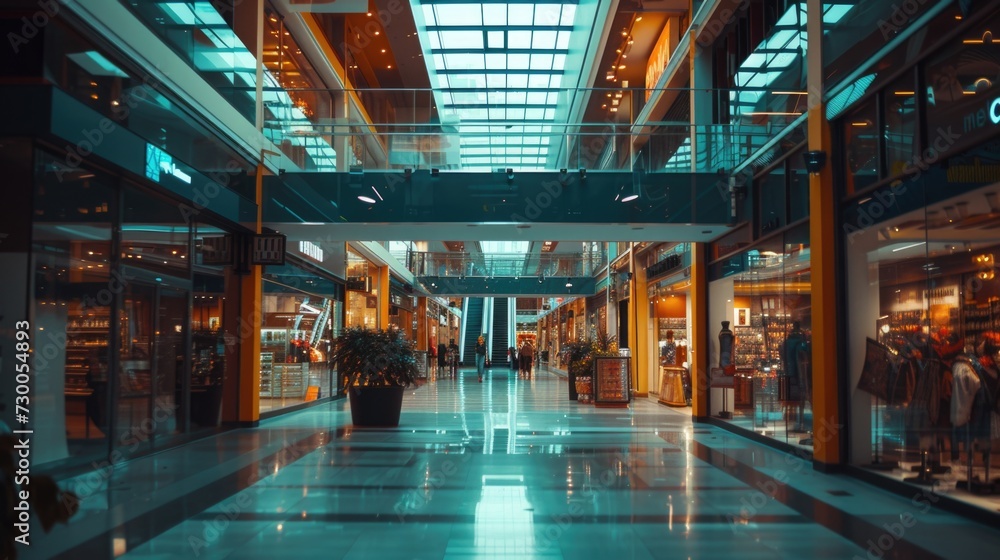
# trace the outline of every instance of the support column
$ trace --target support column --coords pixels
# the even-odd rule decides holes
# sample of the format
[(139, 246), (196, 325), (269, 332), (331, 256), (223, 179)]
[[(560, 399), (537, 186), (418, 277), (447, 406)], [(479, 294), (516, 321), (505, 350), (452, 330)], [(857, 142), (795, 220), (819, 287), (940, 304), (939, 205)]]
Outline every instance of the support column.
[(425, 351), (429, 351), (428, 327), (427, 306), (427, 297), (423, 296), (417, 298), (417, 306), (415, 312), (415, 320), (417, 321), (416, 344), (417, 350)]
[(697, 420), (703, 420), (709, 417), (708, 397), (709, 393), (708, 332), (707, 289), (706, 245), (701, 243), (691, 243), (691, 319), (689, 345), (689, 369), (691, 373), (692, 393), (692, 416)]
[(390, 269), (388, 265), (378, 267), (378, 280), (377, 297), (378, 313), (377, 328), (382, 329), (387, 329), (390, 323), (389, 318), (389, 309), (391, 301), (390, 294)]
[[(259, 422), (260, 400), (260, 332), (263, 314), (261, 305), (262, 293), (262, 266), (249, 266), (249, 274), (240, 277), (240, 297), (239, 301), (240, 325), (240, 361), (238, 416), (240, 424), (255, 426)], [(262, 182), (264, 171), (263, 154), (257, 166), (255, 188), (256, 192), (257, 216), (254, 231), (260, 234), (262, 230)]]
[[(633, 292), (630, 298), (631, 308), (630, 315), (634, 318), (629, 332), (635, 332), (630, 337), (634, 342), (632, 360), (635, 371), (633, 378), (637, 380), (637, 384), (633, 389), (634, 397), (647, 397), (649, 392), (650, 362), (650, 352), (656, 352), (656, 346), (651, 347), (648, 330), (650, 320), (649, 315), (649, 303), (645, 268), (635, 265), (633, 252)], [(632, 251), (636, 251), (634, 245)]]
[[(713, 102), (712, 77), (712, 50), (703, 50), (697, 43), (697, 26), (692, 26), (689, 35), (689, 53), (690, 117), (691, 126), (690, 133), (691, 172), (714, 171), (710, 156), (713, 149), (712, 142), (714, 138), (708, 124), (713, 122), (712, 107)], [(729, 135), (719, 135), (720, 140)]]
[[(820, 470), (826, 470), (841, 464), (843, 459), (841, 451), (844, 435), (841, 430), (840, 399), (838, 378), (841, 358), (838, 352), (839, 347), (837, 321), (839, 310), (836, 291), (838, 279), (836, 268), (837, 229), (835, 208), (838, 202), (835, 191), (830, 165), (825, 165), (819, 173), (810, 173), (810, 244), (812, 304), (812, 367), (813, 383), (812, 396), (814, 443), (814, 466)], [(810, 39), (807, 55), (808, 81), (808, 150), (831, 153), (831, 138), (823, 98), (822, 45), (822, 0), (807, 0), (807, 35)]]

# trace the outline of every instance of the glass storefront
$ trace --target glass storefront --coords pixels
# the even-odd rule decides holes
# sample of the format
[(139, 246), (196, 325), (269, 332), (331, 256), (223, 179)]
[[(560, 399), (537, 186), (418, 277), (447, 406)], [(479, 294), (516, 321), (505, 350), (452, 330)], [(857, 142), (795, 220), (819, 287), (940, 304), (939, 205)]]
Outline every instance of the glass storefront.
[(377, 286), (378, 278), (378, 267), (354, 251), (349, 248), (347, 254), (347, 277), (346, 316), (345, 321), (346, 327), (362, 327), (368, 329), (376, 329), (380, 327), (378, 323), (379, 313), (379, 306)]
[[(994, 512), (1000, 505), (1000, 480), (992, 468), (1000, 459), (1000, 373), (1000, 281), (995, 260), (1000, 253), (1000, 170), (996, 85), (1000, 77), (1000, 49), (987, 38), (999, 15), (995, 14), (968, 28), (941, 50), (906, 73), (904, 83), (891, 83), (873, 95), (886, 109), (882, 134), (872, 138), (872, 149), (887, 155), (877, 187), (845, 205), (843, 215), (846, 297), (849, 304), (846, 333), (851, 464), (958, 499)], [(913, 83), (927, 84), (914, 96), (900, 94)], [(849, 118), (839, 123), (840, 130), (853, 126)]]
[(808, 222), (765, 240), (753, 248), (711, 266), (709, 290), (709, 324), (714, 332), (709, 336), (710, 396), (711, 415), (725, 419), (737, 426), (786, 443), (810, 449), (812, 428), (811, 310), (811, 284)]
[(204, 264), (204, 238), (225, 235), (227, 230), (208, 223), (185, 221), (177, 205), (138, 185), (98, 170), (60, 168), (57, 156), (36, 150), (31, 257), (31, 320), (42, 343), (35, 355), (35, 401), (46, 408), (38, 412), (55, 421), (39, 423), (36, 429), (44, 450), (35, 460), (46, 468), (90, 463), (116, 452), (119, 460), (177, 443), (188, 434), (222, 425), (223, 380), (225, 376), (224, 308), (231, 267)]
[(335, 363), (330, 359), (335, 339), (343, 329), (343, 286), (316, 268), (297, 259), (290, 258), (284, 266), (266, 268), (261, 308), (262, 312), (260, 368), (260, 412), (265, 413), (341, 394), (335, 373)]

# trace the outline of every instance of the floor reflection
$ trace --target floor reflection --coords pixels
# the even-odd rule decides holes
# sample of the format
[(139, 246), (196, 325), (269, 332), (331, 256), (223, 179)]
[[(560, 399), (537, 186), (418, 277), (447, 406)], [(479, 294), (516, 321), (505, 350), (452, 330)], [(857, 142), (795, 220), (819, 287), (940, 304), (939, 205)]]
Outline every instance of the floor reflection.
[(535, 548), (533, 509), (527, 498), (527, 489), (522, 475), (482, 475), (482, 490), (475, 511), (475, 523), (474, 550), (476, 558), (526, 558), (531, 556)]

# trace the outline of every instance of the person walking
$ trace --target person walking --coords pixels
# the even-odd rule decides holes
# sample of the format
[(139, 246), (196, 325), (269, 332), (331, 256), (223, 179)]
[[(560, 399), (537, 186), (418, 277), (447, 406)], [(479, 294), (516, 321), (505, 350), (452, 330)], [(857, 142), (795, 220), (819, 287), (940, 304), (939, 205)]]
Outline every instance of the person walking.
[(438, 344), (437, 348), (437, 352), (438, 376), (444, 377), (446, 372), (447, 359), (448, 355), (448, 349), (446, 345), (442, 341)]
[(476, 364), (479, 382), (482, 382), (484, 373), (486, 356), (486, 350), (485, 337), (481, 334), (477, 340), (475, 349)]
[(515, 346), (510, 346), (508, 349), (508, 357), (509, 367), (510, 371), (519, 371), (519, 363), (517, 354), (517, 350)]
[(450, 340), (447, 352), (448, 354), (448, 361), (450, 372), (452, 378), (457, 378), (458, 364), (460, 354), (460, 350), (453, 338)]
[(530, 379), (533, 353), (533, 349), (529, 342), (525, 340), (519, 352), (520, 363), (521, 371), (526, 379)]

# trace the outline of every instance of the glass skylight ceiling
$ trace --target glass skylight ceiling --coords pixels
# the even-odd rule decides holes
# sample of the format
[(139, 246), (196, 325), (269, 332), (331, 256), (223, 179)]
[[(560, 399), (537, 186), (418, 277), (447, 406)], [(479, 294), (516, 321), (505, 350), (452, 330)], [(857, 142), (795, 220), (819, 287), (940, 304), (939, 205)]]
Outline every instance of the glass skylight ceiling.
[(575, 63), (585, 49), (577, 44), (586, 41), (594, 21), (596, 3), (585, 0), (556, 3), (479, 3), (457, 4), (447, 0), (412, 0), (416, 19), (442, 125), (454, 126), (460, 134), (462, 168), (494, 169), (498, 168), (543, 169), (562, 138), (569, 110), (565, 88), (577, 88), (582, 64)]
[[(747, 88), (747, 91), (735, 91), (731, 93), (731, 114), (733, 122), (752, 113), (765, 113), (772, 110), (766, 107), (758, 107), (758, 103), (775, 80), (793, 66), (803, 64), (807, 46), (806, 35), (806, 24), (807, 20), (806, 3), (802, 2), (791, 6), (779, 19), (769, 35), (741, 65), (735, 77), (736, 88)], [(823, 23), (825, 29), (843, 19), (855, 5), (830, 3), (824, 5)]]

